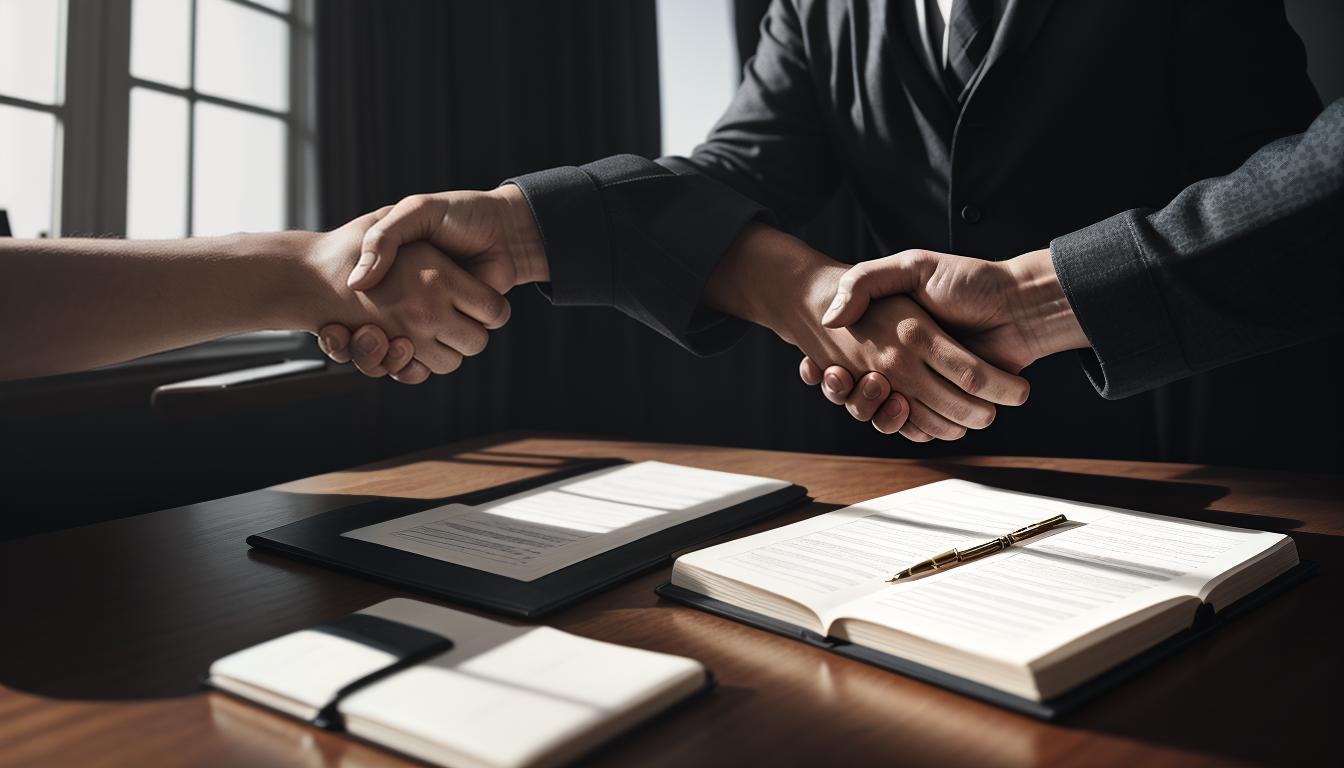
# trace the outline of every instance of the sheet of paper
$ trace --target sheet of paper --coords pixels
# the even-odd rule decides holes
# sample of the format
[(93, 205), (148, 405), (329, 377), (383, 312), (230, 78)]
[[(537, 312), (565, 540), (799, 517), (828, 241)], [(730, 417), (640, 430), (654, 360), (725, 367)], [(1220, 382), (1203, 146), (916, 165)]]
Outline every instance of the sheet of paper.
[(836, 609), (837, 613), (907, 630), (963, 648), (987, 650), (1002, 656), (1014, 642), (1025, 651), (1038, 651), (1042, 642), (1053, 645), (1172, 597), (1196, 594), (1203, 583), (1275, 544), (1282, 536), (1019, 494), (969, 484), (953, 488), (939, 500), (974, 513), (1009, 506), (1039, 520), (1061, 513), (1077, 524), (966, 565), (906, 583), (884, 586), (873, 596)]
[(451, 504), (344, 533), (341, 535), (528, 582), (650, 534), (789, 486), (785, 481), (653, 462), (643, 462), (600, 470), (482, 505)]
[(683, 561), (702, 563), (713, 572), (794, 599), (821, 614), (831, 607), (880, 588), (893, 574), (919, 560), (960, 545), (977, 543), (1042, 519), (1034, 509), (996, 505), (966, 506), (940, 483), (882, 497), (768, 532), (683, 556)]

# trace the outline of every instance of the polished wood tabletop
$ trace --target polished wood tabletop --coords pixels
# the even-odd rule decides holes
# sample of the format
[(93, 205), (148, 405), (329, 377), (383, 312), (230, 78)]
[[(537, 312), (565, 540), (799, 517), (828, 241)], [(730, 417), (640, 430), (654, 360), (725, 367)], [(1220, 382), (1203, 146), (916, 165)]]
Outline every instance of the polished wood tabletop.
[(973, 457), (933, 461), (881, 459), (509, 434), (461, 443), (255, 492), (116, 521), (0, 543), (0, 765), (413, 766), (412, 762), (199, 688), (200, 676), (218, 656), (409, 591), (248, 548), (246, 535), (371, 498), (438, 498), (543, 473), (595, 457), (650, 459), (786, 479), (806, 486), (815, 500), (755, 527), (760, 530), (945, 477), (959, 477), (1013, 489), (1290, 534), (1303, 557), (1320, 563), (1319, 574), (1054, 725), (1034, 720), (774, 635), (661, 600), (652, 591), (670, 572), (664, 567), (545, 619), (547, 623), (579, 635), (701, 659), (721, 683), (713, 693), (656, 719), (585, 758), (584, 764), (659, 766), (772, 765), (934, 765), (938, 766), (1344, 764), (1344, 740), (1339, 736), (1344, 688), (1344, 485), (1339, 477), (1117, 461)]

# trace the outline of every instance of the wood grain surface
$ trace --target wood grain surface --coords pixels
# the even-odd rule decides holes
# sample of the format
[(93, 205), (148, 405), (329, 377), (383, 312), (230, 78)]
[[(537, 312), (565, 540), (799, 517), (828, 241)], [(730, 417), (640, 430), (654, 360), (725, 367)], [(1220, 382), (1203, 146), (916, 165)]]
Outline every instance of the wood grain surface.
[(1291, 534), (1303, 558), (1319, 561), (1320, 574), (1057, 724), (1045, 724), (798, 643), (660, 600), (651, 590), (669, 575), (664, 567), (549, 618), (546, 623), (583, 636), (699, 658), (715, 671), (720, 688), (584, 758), (584, 764), (662, 766), (773, 765), (1177, 766), (1247, 764), (1344, 765), (1344, 742), (1338, 735), (1344, 687), (1344, 625), (1339, 617), (1344, 584), (1344, 485), (1340, 478), (1153, 463), (1027, 458), (965, 458), (927, 462), (507, 434), (441, 448), (220, 500), (0, 544), (0, 763), (7, 766), (204, 765), (233, 766), (401, 766), (406, 760), (200, 689), (198, 680), (213, 658), (393, 596), (421, 595), (247, 548), (246, 535), (357, 501), (380, 497), (438, 498), (529, 476), (593, 457), (649, 459), (777, 477), (805, 485), (816, 500), (757, 527), (772, 527), (863, 500), (946, 477), (961, 477), (1009, 488)]

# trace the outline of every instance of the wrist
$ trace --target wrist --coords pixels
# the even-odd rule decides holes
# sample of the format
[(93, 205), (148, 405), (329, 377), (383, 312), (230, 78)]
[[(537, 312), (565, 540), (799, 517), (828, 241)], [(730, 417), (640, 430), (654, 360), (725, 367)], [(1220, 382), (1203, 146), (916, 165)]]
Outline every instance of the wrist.
[(1065, 350), (1087, 348), (1090, 344), (1075, 315), (1056, 273), (1049, 249), (1040, 249), (1003, 262), (1012, 280), (1011, 313), (1022, 337), (1028, 346), (1034, 360)]
[(766, 225), (754, 223), (748, 225), (726, 253), (711, 276), (706, 288), (704, 302), (711, 308), (767, 328), (790, 343), (807, 334), (805, 329), (815, 326), (834, 296), (836, 285), (848, 267), (814, 250), (798, 239)]
[(515, 285), (534, 282), (546, 282), (550, 280), (548, 263), (536, 218), (520, 188), (513, 184), (505, 184), (485, 194), (495, 203), (498, 218), (501, 222), (500, 243), (512, 261), (515, 272)]
[(359, 258), (359, 242), (355, 238), (363, 233), (348, 233), (344, 227), (327, 233), (296, 231), (274, 233), (258, 236), (262, 239), (250, 247), (267, 254), (274, 263), (268, 270), (276, 274), (276, 288), (267, 317), (273, 328), (316, 332), (322, 326), (332, 322), (348, 323), (353, 319), (352, 308), (359, 304), (358, 293), (345, 285), (345, 279)]

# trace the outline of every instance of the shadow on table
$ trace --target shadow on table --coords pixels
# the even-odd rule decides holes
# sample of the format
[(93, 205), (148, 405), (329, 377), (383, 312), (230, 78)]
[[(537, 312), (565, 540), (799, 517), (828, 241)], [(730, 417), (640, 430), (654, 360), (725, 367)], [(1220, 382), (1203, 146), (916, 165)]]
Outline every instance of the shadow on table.
[(1344, 677), (1344, 658), (1338, 650), (1344, 639), (1344, 623), (1337, 609), (1344, 582), (1337, 564), (1344, 561), (1344, 537), (1299, 532), (1291, 533), (1301, 558), (1325, 565), (1316, 576), (1229, 623), (1216, 632), (1091, 703), (1063, 721), (1063, 726), (1264, 764), (1321, 764), (1338, 759), (1338, 688)]
[[(39, 696), (78, 700), (123, 700), (185, 696), (199, 691), (201, 678), (213, 660), (256, 643), (361, 609), (380, 600), (408, 594), (405, 589), (282, 556), (254, 551), (245, 543), (247, 536), (328, 511), (370, 501), (399, 499), (403, 496), (263, 490), (228, 498), (0, 543), (0, 583), (3, 594), (4, 629), (0, 633), (0, 685)], [(546, 455), (495, 450), (484, 440), (464, 457), (411, 456), (381, 464), (388, 467), (430, 459), (443, 462), (443, 471), (472, 473), (477, 460), (520, 470), (500, 478), (500, 484), (592, 462), (594, 457)]]

